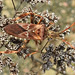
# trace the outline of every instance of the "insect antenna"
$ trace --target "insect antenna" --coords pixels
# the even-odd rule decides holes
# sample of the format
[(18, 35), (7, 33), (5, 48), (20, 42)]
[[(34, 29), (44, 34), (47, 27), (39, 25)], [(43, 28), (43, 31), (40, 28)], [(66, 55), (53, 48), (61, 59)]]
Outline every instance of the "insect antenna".
[(75, 21), (73, 24), (64, 30), (60, 32), (60, 34), (64, 32), (70, 28), (75, 25)]
[[(75, 21), (73, 24), (64, 30), (59, 33), (59, 34), (63, 33), (70, 28), (75, 25)], [(74, 48), (70, 43), (63, 39), (61, 39), (62, 41), (69, 45), (70, 45), (70, 48), (71, 46), (74, 50), (75, 48), (75, 46)]]

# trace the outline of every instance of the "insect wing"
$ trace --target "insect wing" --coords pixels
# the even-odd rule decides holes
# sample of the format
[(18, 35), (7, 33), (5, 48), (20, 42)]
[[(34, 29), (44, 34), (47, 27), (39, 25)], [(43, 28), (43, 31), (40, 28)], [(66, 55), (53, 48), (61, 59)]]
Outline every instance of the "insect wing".
[(29, 39), (42, 40), (43, 39), (44, 31), (44, 25), (39, 25), (33, 24), (19, 23), (18, 24), (14, 24), (8, 25), (4, 28), (5, 32), (9, 34), (10, 35), (12, 35), (16, 37)]

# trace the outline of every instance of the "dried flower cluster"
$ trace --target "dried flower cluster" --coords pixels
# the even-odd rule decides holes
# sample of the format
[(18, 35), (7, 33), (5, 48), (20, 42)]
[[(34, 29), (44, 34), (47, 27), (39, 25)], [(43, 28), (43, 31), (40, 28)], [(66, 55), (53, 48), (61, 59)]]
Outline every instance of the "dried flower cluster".
[[(59, 46), (54, 48), (54, 46), (55, 45), (51, 44), (46, 48), (46, 52), (44, 54), (43, 52), (42, 59), (42, 60), (46, 62), (43, 64), (43, 69), (44, 71), (49, 69), (52, 68), (53, 65), (56, 65), (57, 67), (57, 71), (59, 72), (66, 73), (66, 68), (67, 66), (73, 68), (71, 69), (75, 69), (75, 67), (73, 66), (75, 63), (75, 52), (73, 48), (72, 50), (72, 48), (68, 46), (67, 49), (64, 43), (61, 43)], [(53, 63), (51, 60), (53, 57)]]
[(47, 2), (49, 5), (50, 1), (51, 0), (23, 0), (27, 2), (27, 3), (31, 2), (29, 3), (34, 4), (41, 2), (42, 3)]
[(19, 71), (16, 63), (14, 63), (10, 57), (4, 57), (1, 53), (0, 56), (0, 72), (2, 72), (2, 69), (6, 66), (8, 66), (11, 74), (12, 73), (14, 74), (12, 75), (17, 75)]

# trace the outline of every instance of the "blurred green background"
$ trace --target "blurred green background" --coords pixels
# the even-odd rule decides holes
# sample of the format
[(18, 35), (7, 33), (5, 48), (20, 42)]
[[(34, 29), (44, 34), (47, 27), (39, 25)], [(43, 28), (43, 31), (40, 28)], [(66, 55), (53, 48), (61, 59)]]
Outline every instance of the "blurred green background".
[[(51, 0), (50, 5), (46, 4), (48, 3), (42, 3), (44, 4), (40, 3), (36, 4), (35, 7), (32, 8), (35, 10), (39, 10), (37, 11), (41, 12), (45, 10), (49, 10), (50, 13), (55, 13), (59, 19), (57, 24), (59, 24), (60, 25), (62, 29), (67, 25), (70, 25), (75, 22), (75, 0)], [(10, 56), (13, 60), (14, 61), (17, 63), (18, 63), (19, 67), (19, 72), (20, 70), (19, 75), (25, 75), (25, 73), (28, 67), (30, 67), (32, 64), (30, 59), (28, 57), (26, 60), (22, 60), (24, 59), (22, 58), (19, 59), (16, 54), (12, 54), (7, 56)], [(12, 2), (11, 0), (3, 0), (3, 4), (4, 6), (2, 11), (2, 15), (5, 15), (10, 18), (13, 17), (13, 16), (15, 13)], [(73, 40), (75, 40), (75, 33), (74, 35), (75, 30), (75, 26), (74, 25), (71, 29), (72, 32), (70, 36), (69, 37), (70, 40), (73, 36)], [(48, 71), (47, 70), (45, 74), (38, 74), (41, 75), (54, 75), (57, 73), (55, 71), (51, 70)], [(18, 11), (21, 11), (23, 8), (24, 7), (32, 6), (28, 3), (24, 2), (23, 3), (19, 9)], [(74, 72), (71, 68), (67, 68), (67, 71), (68, 75), (75, 75), (75, 70)], [(11, 75), (9, 73), (9, 71), (7, 67), (3, 70), (3, 73), (1, 74), (0, 75)], [(18, 7), (20, 3), (21, 0), (14, 0), (16, 7)], [(61, 75), (60, 73), (59, 75)]]

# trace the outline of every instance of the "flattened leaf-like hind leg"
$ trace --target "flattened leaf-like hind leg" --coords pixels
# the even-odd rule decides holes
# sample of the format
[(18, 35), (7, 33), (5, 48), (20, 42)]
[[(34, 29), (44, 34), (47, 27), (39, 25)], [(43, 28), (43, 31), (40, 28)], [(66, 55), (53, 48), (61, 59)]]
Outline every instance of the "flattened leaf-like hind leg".
[[(26, 44), (23, 44), (17, 51), (13, 50), (9, 50), (9, 49), (5, 51), (0, 51), (0, 53), (8, 54), (17, 53), (21, 51), (21, 48), (24, 48)], [(24, 40), (24, 42), (25, 42), (25, 41)]]
[(20, 49), (17, 51), (13, 51), (15, 50), (10, 51), (12, 50), (0, 51), (0, 53), (8, 54), (17, 53), (22, 50)]
[(24, 48), (26, 45), (27, 41), (25, 39), (24, 42), (21, 43), (20, 46), (17, 51), (8, 49), (9, 50), (4, 51), (0, 51), (0, 53), (8, 54), (17, 53), (21, 51), (21, 48)]
[[(26, 44), (25, 43), (16, 52), (15, 50), (6, 50), (6, 51), (0, 51), (0, 53), (4, 53), (4, 54), (12, 54), (12, 53), (17, 53), (19, 52), (26, 47)], [(33, 52), (26, 55), (25, 58), (27, 58), (28, 56), (36, 54), (38, 52), (38, 50), (36, 50)], [(27, 44), (29, 41), (26, 41)], [(24, 41), (25, 42), (25, 41)]]

